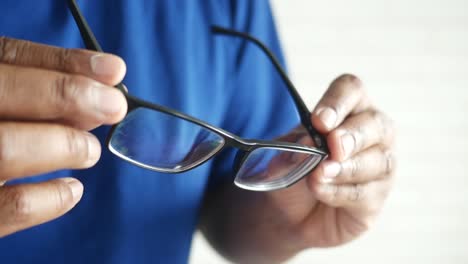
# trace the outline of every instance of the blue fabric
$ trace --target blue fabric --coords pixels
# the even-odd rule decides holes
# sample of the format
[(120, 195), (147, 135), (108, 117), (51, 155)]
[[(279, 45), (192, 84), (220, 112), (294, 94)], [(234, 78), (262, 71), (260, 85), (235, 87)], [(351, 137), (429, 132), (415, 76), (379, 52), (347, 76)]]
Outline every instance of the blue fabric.
[[(269, 139), (286, 132), (298, 123), (298, 118), (289, 96), (273, 68), (263, 54), (255, 47), (229, 37), (213, 37), (209, 31), (209, 25), (216, 24), (251, 33), (267, 43), (282, 59), (277, 35), (268, 1), (264, 0), (229, 1), (225, 0), (176, 1), (144, 0), (107, 0), (93, 1), (77, 0), (105, 51), (117, 54), (126, 60), (128, 71), (125, 80), (131, 94), (153, 102), (174, 108), (244, 137)], [(84, 182), (85, 192), (82, 200), (71, 212), (56, 220), (0, 239), (0, 263), (185, 263), (188, 259), (192, 235), (196, 229), (198, 213), (204, 193), (208, 188), (218, 188), (220, 181), (232, 181), (231, 174), (233, 151), (225, 151), (209, 162), (191, 171), (181, 174), (162, 174), (138, 168), (125, 162), (104, 149), (100, 162), (92, 169), (77, 171), (62, 171), (19, 181), (30, 182), (71, 175)], [(66, 0), (1, 0), (0, 5), (0, 35), (65, 47), (83, 47), (77, 28), (66, 7)], [(103, 141), (110, 127), (102, 127), (92, 131)]]

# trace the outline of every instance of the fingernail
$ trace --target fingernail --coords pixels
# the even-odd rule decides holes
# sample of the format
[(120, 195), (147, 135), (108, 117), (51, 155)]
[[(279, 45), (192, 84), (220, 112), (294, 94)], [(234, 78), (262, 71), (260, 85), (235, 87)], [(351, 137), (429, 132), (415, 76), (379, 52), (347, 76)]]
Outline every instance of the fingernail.
[(327, 128), (328, 129), (333, 129), (335, 126), (337, 119), (337, 115), (335, 111), (331, 108), (330, 107), (326, 107), (318, 110), (317, 113), (318, 116)]
[(120, 112), (126, 103), (125, 99), (120, 91), (114, 88), (109, 87), (105, 86), (101, 86), (99, 90), (98, 95), (97, 108), (105, 115), (114, 115)]
[(341, 137), (341, 143), (342, 147), (343, 155), (345, 158), (350, 156), (354, 149), (355, 145), (355, 140), (353, 136), (349, 133), (347, 133), (342, 136)]
[(73, 178), (67, 178), (63, 180), (69, 185), (69, 186), (72, 193), (73, 201), (78, 201), (82, 196), (84, 188), (82, 184), (77, 180)]
[(324, 175), (323, 176), (327, 178), (332, 178), (337, 177), (341, 170), (341, 165), (337, 162), (330, 161), (325, 164), (323, 169), (324, 171)]
[(110, 55), (102, 54), (99, 54), (92, 56), (90, 62), (92, 71), (97, 75), (109, 76), (110, 75), (115, 75), (119, 74), (122, 69), (122, 62), (118, 57)]
[(75, 180), (68, 183), (72, 192), (74, 202), (80, 199), (83, 193), (83, 186), (79, 181)]
[(328, 183), (334, 180), (332, 179), (336, 177), (339, 175), (339, 174), (341, 170), (341, 165), (337, 162), (329, 162), (325, 164), (323, 168), (323, 174), (322, 179), (321, 179), (323, 183)]
[(101, 152), (101, 147), (99, 142), (94, 136), (90, 134), (86, 134), (87, 138), (88, 138), (87, 143), (88, 141), (88, 160), (86, 165), (88, 165), (85, 167), (90, 167), (97, 163), (98, 159), (99, 160)]

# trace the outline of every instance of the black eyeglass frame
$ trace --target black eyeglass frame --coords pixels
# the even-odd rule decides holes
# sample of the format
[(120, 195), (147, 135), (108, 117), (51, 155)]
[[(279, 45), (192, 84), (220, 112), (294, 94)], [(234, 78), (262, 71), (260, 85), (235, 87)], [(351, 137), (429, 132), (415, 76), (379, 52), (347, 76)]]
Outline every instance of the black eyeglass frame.
[[(218, 149), (210, 155), (199, 161), (179, 171), (169, 171), (159, 168), (147, 165), (131, 159), (113, 149), (110, 143), (114, 132), (119, 124), (113, 125), (109, 132), (106, 140), (106, 144), (111, 152), (121, 158), (137, 166), (155, 171), (169, 173), (178, 173), (188, 171), (201, 165), (213, 157), (226, 147), (232, 147), (238, 150), (234, 162), (233, 169), (236, 174), (243, 163), (250, 153), (259, 148), (267, 148), (280, 149), (319, 155), (320, 157), (318, 164), (328, 157), (328, 148), (326, 140), (321, 134), (316, 131), (312, 125), (309, 110), (283, 69), (277, 59), (269, 49), (259, 40), (245, 33), (235, 31), (217, 26), (212, 26), (211, 29), (214, 34), (219, 34), (238, 37), (256, 44), (268, 57), (275, 67), (293, 99), (300, 116), (301, 123), (306, 129), (318, 148), (301, 145), (296, 143), (267, 140), (244, 139), (227, 131), (209, 124), (201, 120), (170, 108), (140, 99), (129, 94), (127, 88), (122, 82), (114, 87), (118, 89), (124, 94), (127, 101), (128, 107), (127, 115), (134, 110), (140, 108), (144, 108), (164, 113), (187, 121), (200, 126), (215, 133), (223, 138), (224, 144)], [(87, 49), (99, 52), (104, 52), (96, 39), (86, 20), (82, 14), (75, 0), (68, 0), (68, 6), (79, 29), (82, 38)], [(280, 188), (285, 188), (292, 185), (304, 177), (307, 173), (306, 173), (294, 181)]]

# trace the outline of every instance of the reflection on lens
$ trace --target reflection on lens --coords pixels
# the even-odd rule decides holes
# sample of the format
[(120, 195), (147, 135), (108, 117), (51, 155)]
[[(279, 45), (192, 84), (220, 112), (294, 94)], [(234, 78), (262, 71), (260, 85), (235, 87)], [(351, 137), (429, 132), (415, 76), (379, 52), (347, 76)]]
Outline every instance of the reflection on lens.
[(279, 148), (266, 147), (259, 148), (251, 152), (242, 165), (236, 176), (235, 183), (242, 188), (259, 191), (268, 191), (286, 187), (298, 180), (315, 167), (321, 161), (321, 156), (315, 153), (311, 152)]
[(199, 164), (214, 155), (224, 144), (224, 139), (216, 133), (203, 127), (179, 118), (161, 112), (143, 108), (138, 108), (129, 113), (123, 121), (116, 128), (109, 143), (109, 147), (112, 152), (126, 160), (130, 161), (146, 168), (152, 169), (165, 172), (180, 172), (191, 168)]

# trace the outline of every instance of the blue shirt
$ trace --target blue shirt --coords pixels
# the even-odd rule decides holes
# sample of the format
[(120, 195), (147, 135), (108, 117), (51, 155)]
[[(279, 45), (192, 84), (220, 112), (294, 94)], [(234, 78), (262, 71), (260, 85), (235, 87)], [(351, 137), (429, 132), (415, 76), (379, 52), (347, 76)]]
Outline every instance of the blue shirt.
[[(125, 80), (131, 94), (149, 101), (174, 108), (244, 137), (270, 139), (286, 132), (298, 123), (298, 118), (289, 95), (270, 63), (258, 48), (231, 37), (212, 36), (208, 28), (213, 24), (248, 32), (264, 41), (282, 59), (276, 31), (268, 1), (264, 0), (230, 1), (226, 0), (182, 1), (138, 0), (109, 0), (91, 1), (77, 0), (104, 50), (121, 56), (126, 61), (128, 70)], [(197, 226), (197, 218), (203, 195), (210, 188), (218, 188), (221, 181), (232, 181), (233, 151), (225, 151), (204, 165), (182, 174), (163, 174), (139, 168), (124, 162), (103, 148), (102, 158), (94, 168), (78, 171), (61, 171), (22, 180), (18, 182), (31, 182), (66, 176), (77, 177), (85, 185), (85, 192), (81, 202), (65, 216), (53, 221), (0, 239), (0, 262), (5, 263), (185, 263), (188, 259), (192, 236)], [(75, 22), (67, 9), (65, 0), (1, 0), (0, 5), (0, 35), (64, 47), (83, 47)], [(93, 132), (103, 141), (110, 127), (100, 127)]]

